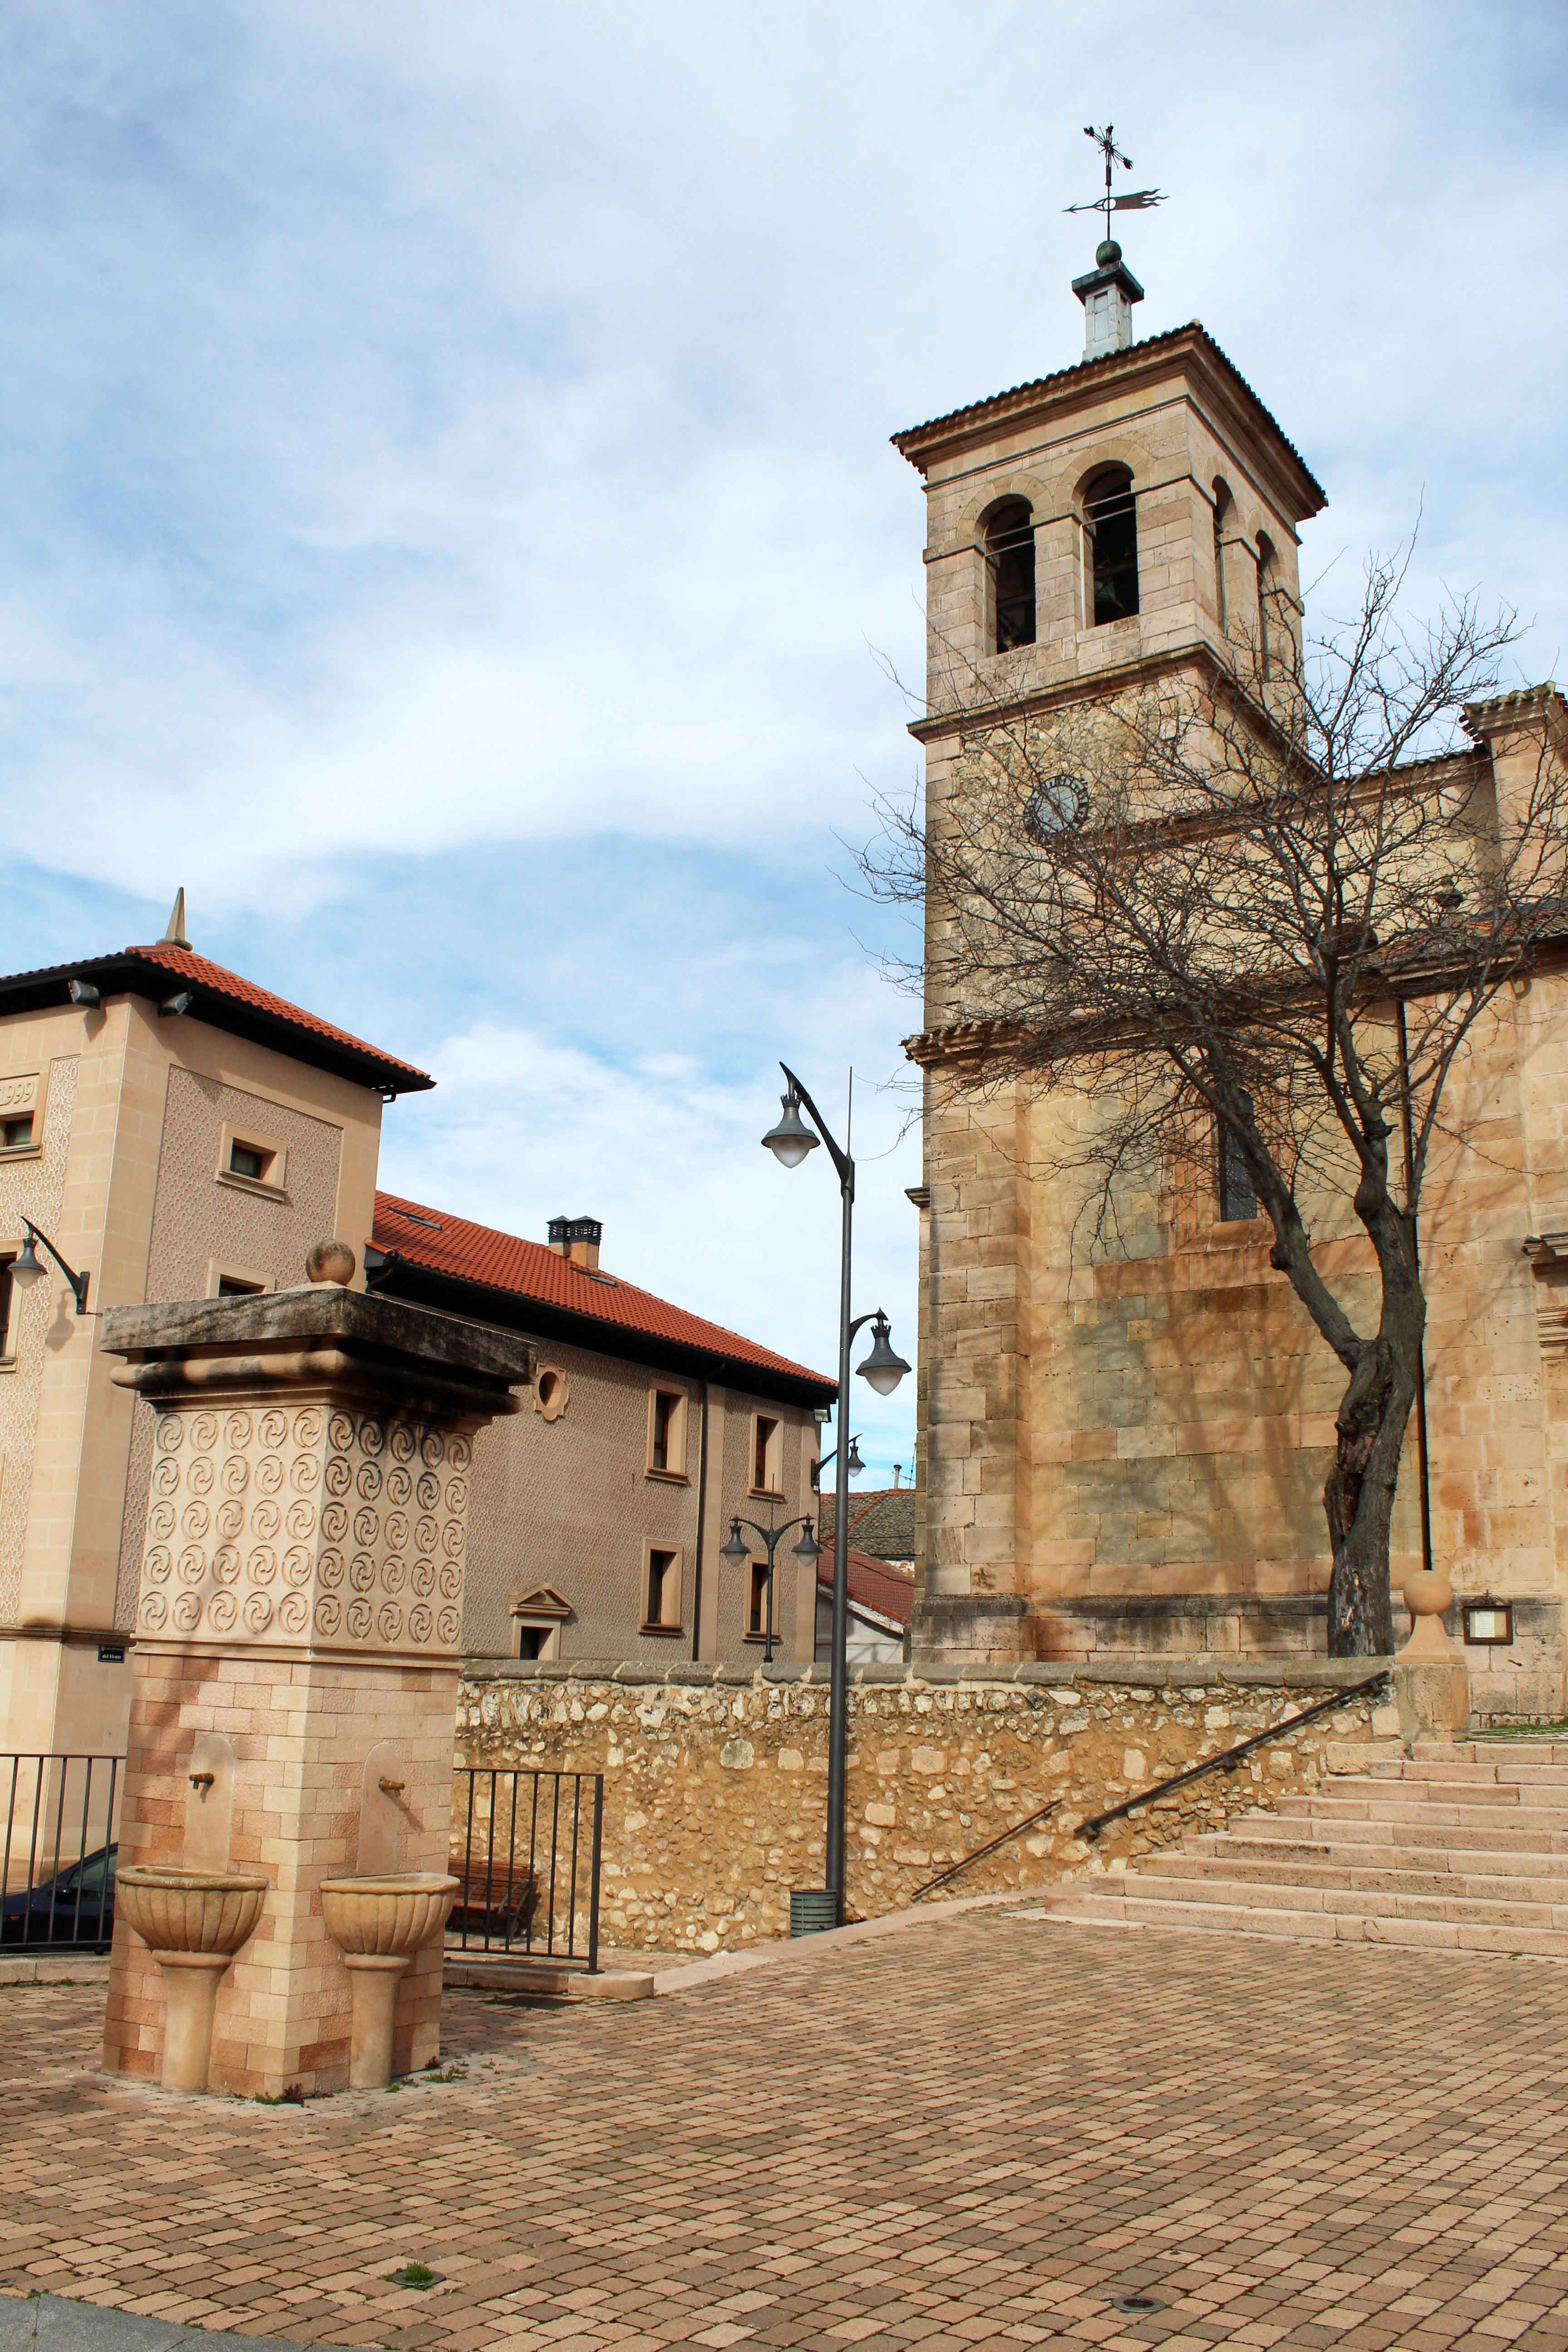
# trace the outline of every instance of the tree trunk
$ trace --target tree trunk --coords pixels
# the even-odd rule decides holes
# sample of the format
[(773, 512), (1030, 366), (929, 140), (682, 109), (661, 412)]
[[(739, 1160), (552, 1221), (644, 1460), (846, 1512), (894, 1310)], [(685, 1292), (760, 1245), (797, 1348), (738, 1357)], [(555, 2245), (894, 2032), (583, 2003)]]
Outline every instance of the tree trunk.
[(1366, 1348), (1347, 1388), (1338, 1416), (1336, 1460), (1325, 1484), (1324, 1501), (1333, 1554), (1328, 1615), (1328, 1650), (1332, 1656), (1389, 1655), (1394, 1647), (1390, 1569), (1390, 1533), (1402, 1446), (1415, 1396), (1414, 1379), (1385, 1333)]

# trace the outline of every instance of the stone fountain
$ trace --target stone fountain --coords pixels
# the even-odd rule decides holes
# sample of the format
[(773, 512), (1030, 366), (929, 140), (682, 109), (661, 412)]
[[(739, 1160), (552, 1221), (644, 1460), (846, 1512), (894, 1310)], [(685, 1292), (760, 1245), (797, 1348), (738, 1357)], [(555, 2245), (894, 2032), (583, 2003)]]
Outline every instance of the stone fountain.
[(515, 1411), (532, 1366), (524, 1340), (348, 1288), (355, 1261), (341, 1244), (312, 1251), (310, 1285), (270, 1295), (113, 1309), (105, 1317), (104, 1349), (126, 1360), (113, 1374), (157, 1412), (138, 1620), (105, 2051), (107, 2069), (248, 2095), (337, 2091), (373, 2066), (409, 2072), (438, 2053), (442, 1928), (456, 1885), (446, 1879), (472, 1436), (488, 1420)]

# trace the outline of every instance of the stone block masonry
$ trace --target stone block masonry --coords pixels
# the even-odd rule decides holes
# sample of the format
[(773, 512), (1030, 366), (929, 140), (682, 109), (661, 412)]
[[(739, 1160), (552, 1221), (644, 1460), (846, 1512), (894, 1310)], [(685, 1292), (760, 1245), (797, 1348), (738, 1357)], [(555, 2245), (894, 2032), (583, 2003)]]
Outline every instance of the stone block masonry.
[[(1333, 1766), (1335, 1749), (1360, 1762), (1374, 1740), (1394, 1748), (1398, 1721), (1392, 1704), (1360, 1696), (1258, 1752), (1233, 1773), (1216, 1772), (1108, 1830), (1095, 1846), (1075, 1834), (1080, 1821), (1373, 1673), (1377, 1661), (1230, 1663), (1077, 1667), (1029, 1664), (982, 1672), (893, 1666), (856, 1669), (849, 1695), (847, 1902), (856, 1916), (874, 1917), (906, 1906), (922, 1883), (1054, 1799), (1059, 1810), (1026, 1836), (965, 1870), (947, 1894), (1033, 1890), (1129, 1862), (1288, 1793), (1310, 1791)], [(605, 1773), (602, 1939), (620, 1948), (730, 1950), (788, 1933), (788, 1891), (822, 1883), (828, 1698), (826, 1669), (674, 1669), (480, 1660), (465, 1664), (458, 1697), (458, 1762)]]

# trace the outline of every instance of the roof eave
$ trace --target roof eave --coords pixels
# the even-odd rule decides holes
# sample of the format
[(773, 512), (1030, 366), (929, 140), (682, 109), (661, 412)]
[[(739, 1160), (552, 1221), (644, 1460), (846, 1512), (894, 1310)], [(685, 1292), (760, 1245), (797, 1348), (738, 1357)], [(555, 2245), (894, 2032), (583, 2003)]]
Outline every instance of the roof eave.
[(536, 1338), (554, 1339), (597, 1354), (623, 1358), (657, 1368), (716, 1380), (749, 1393), (812, 1407), (834, 1402), (837, 1384), (805, 1373), (798, 1374), (622, 1325), (472, 1277), (430, 1267), (376, 1244), (390, 1272), (383, 1275), (376, 1286), (437, 1305), (445, 1294), (486, 1301), (488, 1310), (481, 1315), (477, 1304), (467, 1310), (479, 1319), (500, 1321)]
[(68, 987), (73, 979), (89, 982), (107, 997), (131, 995), (160, 1003), (188, 989), (195, 1001), (189, 1015), (229, 1034), (242, 1036), (389, 1097), (434, 1088), (434, 1078), (368, 1050), (362, 1052), (268, 1011), (223, 995), (200, 981), (130, 952), (121, 951), (104, 956), (85, 958), (0, 982), (0, 1014), (37, 1011), (69, 1003)]

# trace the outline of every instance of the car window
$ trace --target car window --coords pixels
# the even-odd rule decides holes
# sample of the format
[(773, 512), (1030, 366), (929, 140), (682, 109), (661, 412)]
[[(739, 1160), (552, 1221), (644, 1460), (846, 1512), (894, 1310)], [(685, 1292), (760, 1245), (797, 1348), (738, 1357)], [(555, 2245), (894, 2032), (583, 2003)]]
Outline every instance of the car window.
[(112, 1849), (107, 1854), (102, 1853), (90, 1857), (63, 1882), (63, 1892), (73, 1895), (79, 1891), (84, 1894), (95, 1894), (102, 1891), (106, 1884), (112, 1887), (114, 1877), (114, 1854)]

